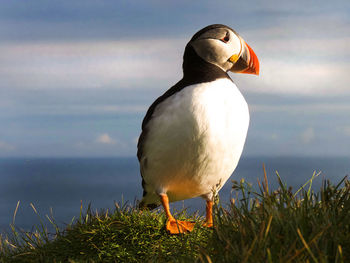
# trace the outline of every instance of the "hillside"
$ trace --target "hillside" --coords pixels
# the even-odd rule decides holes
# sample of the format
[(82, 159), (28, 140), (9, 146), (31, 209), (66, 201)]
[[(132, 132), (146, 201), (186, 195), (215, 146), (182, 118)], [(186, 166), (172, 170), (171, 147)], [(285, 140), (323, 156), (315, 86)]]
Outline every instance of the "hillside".
[(234, 197), (229, 208), (216, 205), (214, 209), (215, 224), (213, 230), (202, 227), (203, 218), (196, 214), (188, 215), (185, 210), (174, 214), (180, 219), (186, 218), (198, 222), (192, 233), (175, 236), (168, 235), (164, 229), (165, 217), (161, 211), (142, 211), (130, 206), (116, 206), (115, 211), (93, 212), (89, 209), (84, 213), (80, 212), (80, 218), (63, 230), (56, 229), (56, 233), (50, 234), (41, 223), (33, 233), (24, 233), (12, 226), (14, 238), (0, 237), (0, 262), (174, 262), (350, 262), (350, 182), (345, 178), (336, 185), (326, 181), (318, 192), (312, 192), (311, 185), (315, 175), (300, 189), (294, 191), (279, 180), (280, 184), (278, 190), (269, 191), (266, 176), (263, 183), (259, 184), (259, 191), (255, 192), (247, 182), (233, 182)]

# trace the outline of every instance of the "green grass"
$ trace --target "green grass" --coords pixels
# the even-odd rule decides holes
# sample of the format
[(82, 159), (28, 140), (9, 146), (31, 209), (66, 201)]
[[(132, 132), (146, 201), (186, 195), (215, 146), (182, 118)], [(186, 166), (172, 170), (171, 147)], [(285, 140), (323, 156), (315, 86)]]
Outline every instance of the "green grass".
[[(350, 262), (350, 182), (344, 178), (336, 186), (325, 180), (320, 191), (314, 192), (310, 188), (315, 175), (300, 189), (294, 192), (283, 183), (277, 174), (279, 181), (279, 188), (274, 191), (269, 191), (266, 175), (263, 183), (259, 184), (260, 191), (255, 192), (250, 184), (243, 182), (233, 182), (234, 198), (228, 210), (216, 205), (214, 209), (214, 229), (208, 229), (201, 226), (203, 219), (196, 214), (188, 215), (185, 210), (176, 214), (176, 218), (194, 220), (198, 222), (193, 232), (176, 236), (168, 235), (164, 228), (165, 216), (157, 211), (142, 211), (130, 206), (116, 207), (114, 212), (93, 212), (89, 209), (62, 232), (58, 228), (52, 237), (41, 223), (32, 234), (17, 230), (12, 224), (13, 237), (0, 237), (0, 262), (255, 262)], [(57, 226), (53, 220), (52, 225)]]

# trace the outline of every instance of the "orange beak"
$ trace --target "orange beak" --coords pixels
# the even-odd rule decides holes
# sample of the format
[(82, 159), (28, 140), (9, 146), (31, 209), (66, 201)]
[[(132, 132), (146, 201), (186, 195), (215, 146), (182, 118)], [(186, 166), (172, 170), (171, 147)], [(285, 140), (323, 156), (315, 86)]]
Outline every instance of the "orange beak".
[(238, 59), (232, 60), (231, 59), (235, 57), (233, 55), (230, 59), (230, 61), (235, 63), (234, 64), (230, 70), (231, 71), (236, 73), (240, 73), (251, 74), (259, 75), (259, 61), (255, 53), (251, 47), (243, 41), (243, 49)]

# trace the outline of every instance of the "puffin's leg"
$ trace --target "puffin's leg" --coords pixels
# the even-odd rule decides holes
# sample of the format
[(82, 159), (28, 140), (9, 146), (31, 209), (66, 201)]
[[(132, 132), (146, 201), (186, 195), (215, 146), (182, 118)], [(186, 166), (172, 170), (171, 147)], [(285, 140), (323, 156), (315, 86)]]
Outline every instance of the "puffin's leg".
[(207, 200), (206, 203), (206, 220), (204, 224), (204, 226), (209, 227), (213, 227), (213, 218), (212, 213), (213, 201), (209, 200)]
[(169, 204), (168, 196), (165, 194), (159, 194), (160, 198), (166, 214), (167, 219), (166, 226), (167, 231), (171, 234), (178, 234), (192, 231), (194, 227), (194, 222), (181, 221), (177, 220), (172, 216), (170, 211)]

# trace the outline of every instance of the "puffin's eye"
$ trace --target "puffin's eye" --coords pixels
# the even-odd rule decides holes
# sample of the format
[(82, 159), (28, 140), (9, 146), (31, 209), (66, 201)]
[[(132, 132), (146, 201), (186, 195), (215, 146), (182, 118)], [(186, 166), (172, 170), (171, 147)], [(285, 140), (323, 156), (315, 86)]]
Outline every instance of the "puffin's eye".
[(225, 43), (227, 43), (230, 39), (228, 34), (225, 34), (227, 35), (223, 38), (219, 40), (223, 41)]

